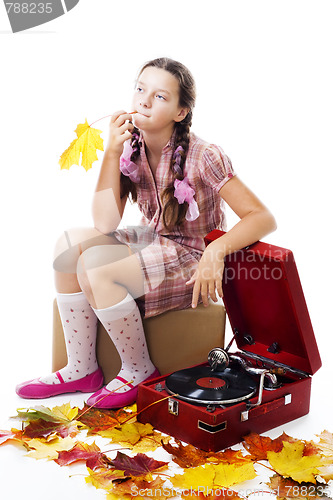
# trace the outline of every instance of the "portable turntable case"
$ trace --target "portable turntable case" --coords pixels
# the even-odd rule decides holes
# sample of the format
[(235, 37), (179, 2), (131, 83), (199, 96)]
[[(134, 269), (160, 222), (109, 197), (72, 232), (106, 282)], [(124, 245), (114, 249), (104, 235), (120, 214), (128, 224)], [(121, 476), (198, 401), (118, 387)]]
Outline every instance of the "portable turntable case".
[[(218, 451), (241, 441), (244, 436), (251, 432), (261, 433), (307, 414), (309, 410), (311, 382), (311, 376), (321, 367), (321, 361), (293, 255), (290, 250), (261, 242), (257, 242), (251, 246), (234, 253), (225, 258), (225, 268), (223, 278), (224, 302), (238, 349), (235, 354), (243, 359), (251, 366), (278, 370), (285, 372), (280, 378), (282, 385), (274, 390), (263, 390), (261, 403), (258, 404), (258, 391), (248, 400), (222, 406), (196, 404), (181, 399), (175, 395), (171, 396), (165, 387), (166, 375), (139, 385), (137, 404), (139, 413), (138, 420), (144, 423), (148, 422), (161, 431), (208, 451)], [(225, 233), (215, 229), (205, 237), (206, 245)]]

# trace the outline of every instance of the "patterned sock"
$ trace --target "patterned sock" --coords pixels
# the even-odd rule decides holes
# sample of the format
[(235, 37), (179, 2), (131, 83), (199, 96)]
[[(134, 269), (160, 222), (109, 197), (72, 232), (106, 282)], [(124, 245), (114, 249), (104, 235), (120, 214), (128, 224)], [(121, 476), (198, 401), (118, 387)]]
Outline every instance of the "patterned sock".
[[(57, 303), (63, 327), (68, 360), (68, 364), (63, 368), (59, 372), (64, 382), (74, 381), (92, 373), (98, 369), (95, 350), (96, 345), (97, 323), (97, 319), (83, 292), (68, 294), (57, 293)], [(60, 381), (55, 372), (39, 379), (46, 384), (59, 384)]]
[[(150, 359), (145, 337), (142, 321), (138, 307), (132, 295), (128, 294), (121, 302), (108, 308), (102, 309), (93, 309), (96, 315), (103, 325), (113, 342), (121, 358), (122, 366), (118, 375), (129, 382), (132, 381), (133, 385), (137, 385), (154, 372), (155, 368)], [(115, 378), (105, 387), (110, 390), (114, 390), (123, 385), (125, 383)], [(125, 392), (131, 388), (128, 386), (124, 386), (117, 392)]]

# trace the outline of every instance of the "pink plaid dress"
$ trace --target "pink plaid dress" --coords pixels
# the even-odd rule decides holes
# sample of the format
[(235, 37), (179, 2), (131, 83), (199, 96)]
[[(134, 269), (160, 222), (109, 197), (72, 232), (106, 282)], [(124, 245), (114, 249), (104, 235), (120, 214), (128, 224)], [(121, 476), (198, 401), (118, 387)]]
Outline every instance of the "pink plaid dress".
[(141, 181), (137, 182), (138, 206), (142, 214), (142, 219), (140, 225), (117, 230), (113, 233), (118, 240), (129, 246), (140, 262), (144, 278), (144, 298), (136, 300), (144, 318), (158, 315), (169, 310), (185, 309), (191, 307), (193, 286), (185, 285), (195, 271), (205, 247), (204, 238), (212, 229), (226, 230), (225, 205), (218, 193), (222, 186), (235, 175), (230, 160), (219, 146), (209, 144), (192, 133), (184, 169), (184, 176), (187, 176), (189, 184), (195, 191), (194, 198), (198, 205), (200, 215), (195, 221), (185, 220), (181, 228), (177, 227), (170, 232), (163, 227), (161, 193), (172, 181), (172, 174), (169, 167), (173, 149), (174, 135), (163, 149), (161, 158), (154, 177), (146, 156), (143, 138), (140, 139), (142, 143), (138, 164)]

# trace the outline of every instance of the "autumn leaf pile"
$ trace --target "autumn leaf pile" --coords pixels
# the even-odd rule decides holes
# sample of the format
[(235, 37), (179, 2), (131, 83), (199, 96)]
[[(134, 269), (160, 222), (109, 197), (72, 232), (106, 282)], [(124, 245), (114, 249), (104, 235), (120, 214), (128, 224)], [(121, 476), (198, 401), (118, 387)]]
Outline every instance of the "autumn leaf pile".
[[(235, 499), (247, 497), (234, 490), (242, 483), (260, 476), (260, 467), (272, 474), (264, 488), (279, 498), (311, 499), (328, 496), (330, 483), (333, 479), (333, 434), (327, 431), (320, 433), (318, 442), (298, 440), (284, 434), (275, 439), (254, 434), (245, 436), (242, 449), (238, 450), (229, 449), (216, 453), (202, 451), (191, 445), (186, 445), (154, 430), (150, 424), (142, 424), (136, 420), (135, 406), (115, 411), (85, 407), (80, 409), (67, 404), (50, 409), (43, 406), (18, 410), (15, 419), (22, 421), (22, 428), (0, 431), (0, 444), (14, 444), (25, 449), (29, 458), (54, 460), (61, 467), (80, 462), (85, 464), (87, 470), (85, 481), (96, 488), (106, 490), (108, 500), (123, 500), (153, 498), (165, 499), (169, 497), (211, 499), (223, 497)], [(158, 461), (146, 454), (160, 448), (167, 457), (167, 461)], [(95, 441), (87, 442), (93, 436), (103, 438), (107, 451), (102, 451)], [(110, 443), (117, 446), (117, 450), (110, 450)]]

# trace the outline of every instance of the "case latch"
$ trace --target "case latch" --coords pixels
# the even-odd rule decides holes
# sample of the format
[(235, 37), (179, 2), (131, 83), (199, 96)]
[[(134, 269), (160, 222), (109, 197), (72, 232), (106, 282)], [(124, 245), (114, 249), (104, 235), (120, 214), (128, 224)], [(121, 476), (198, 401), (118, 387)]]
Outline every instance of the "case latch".
[(178, 416), (179, 404), (177, 400), (170, 398), (168, 401), (168, 412), (173, 415)]

